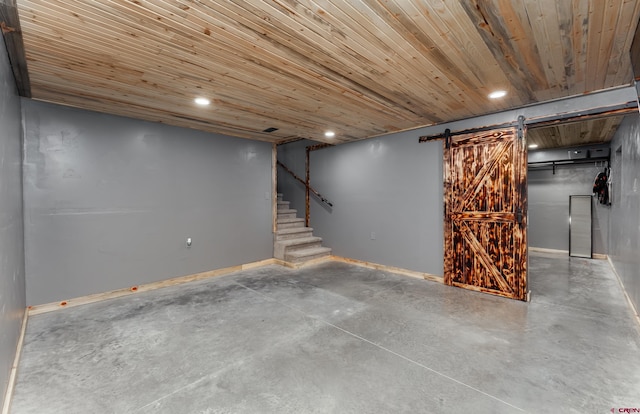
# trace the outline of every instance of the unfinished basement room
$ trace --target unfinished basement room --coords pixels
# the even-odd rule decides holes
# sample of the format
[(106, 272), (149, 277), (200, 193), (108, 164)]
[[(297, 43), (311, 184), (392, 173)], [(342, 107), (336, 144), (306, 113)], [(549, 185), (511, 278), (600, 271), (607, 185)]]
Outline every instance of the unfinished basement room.
[(632, 413), (640, 410), (640, 0), (0, 0), (0, 414), (445, 413)]

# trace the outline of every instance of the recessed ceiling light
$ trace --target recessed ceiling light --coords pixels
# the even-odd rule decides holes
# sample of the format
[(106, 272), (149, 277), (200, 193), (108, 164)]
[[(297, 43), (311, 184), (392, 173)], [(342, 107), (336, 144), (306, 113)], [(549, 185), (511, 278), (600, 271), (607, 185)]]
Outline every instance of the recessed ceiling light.
[(532, 144), (528, 145), (528, 148), (533, 149), (538, 148), (538, 144)]
[(488, 96), (489, 98), (494, 99), (502, 98), (503, 97), (507, 95), (506, 91), (502, 90), (492, 91)]
[(335, 136), (335, 132), (331, 131), (327, 131), (324, 133), (325, 137), (330, 138), (336, 137)]
[(200, 97), (194, 99), (195, 103), (202, 106), (206, 106), (210, 104), (210, 100), (206, 98)]

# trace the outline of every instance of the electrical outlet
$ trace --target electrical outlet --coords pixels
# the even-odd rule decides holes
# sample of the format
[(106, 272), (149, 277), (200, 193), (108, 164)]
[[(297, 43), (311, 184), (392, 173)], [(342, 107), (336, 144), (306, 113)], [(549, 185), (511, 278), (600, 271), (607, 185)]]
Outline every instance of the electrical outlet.
[(186, 245), (187, 247), (191, 247), (192, 243), (192, 239), (190, 237), (186, 239)]
[(375, 232), (371, 232), (370, 234), (370, 238), (371, 240), (375, 240), (376, 238), (376, 234)]

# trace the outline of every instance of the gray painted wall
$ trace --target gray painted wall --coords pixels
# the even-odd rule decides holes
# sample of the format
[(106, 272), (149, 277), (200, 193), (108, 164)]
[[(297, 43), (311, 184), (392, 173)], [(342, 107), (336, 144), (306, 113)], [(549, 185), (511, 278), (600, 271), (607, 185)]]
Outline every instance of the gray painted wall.
[(625, 288), (636, 308), (640, 312), (640, 115), (629, 115), (624, 119), (611, 143), (612, 161), (612, 203), (610, 221), (610, 227), (609, 254), (614, 265), (623, 282)]
[(22, 134), (20, 104), (13, 76), (11, 72), (3, 39), (0, 35), (0, 407), (2, 407), (11, 367), (15, 356), (16, 347), (21, 327), (21, 322), (25, 309), (25, 284), (23, 230), (22, 186), (21, 151), (21, 138)]
[[(443, 275), (443, 225), (442, 142), (418, 143), (421, 131), (411, 131), (352, 143), (311, 152), (311, 185), (334, 204), (334, 208), (328, 208), (316, 199), (312, 198), (311, 223), (315, 234), (323, 238), (325, 245), (332, 248), (335, 255), (439, 275)], [(304, 216), (304, 186), (293, 180), (280, 168), (278, 174), (279, 189), (299, 212), (299, 218)], [(301, 141), (279, 146), (279, 159), (304, 178), (304, 148), (312, 142)]]
[[(24, 169), (27, 304), (41, 304), (264, 259), (272, 257), (271, 208), (271, 144), (234, 138), (33, 101), (24, 99), (22, 103), (25, 126)], [(192, 247), (186, 248), (186, 237), (193, 239)]]
[[(636, 88), (626, 87), (594, 94), (578, 96), (507, 111), (379, 137), (311, 152), (311, 184), (334, 204), (334, 208), (328, 208), (312, 197), (311, 224), (315, 229), (314, 233), (324, 238), (324, 244), (334, 250), (334, 254), (381, 264), (442, 275), (443, 267), (442, 142), (418, 143), (418, 136), (441, 134), (448, 128), (456, 131), (516, 121), (519, 115), (524, 115), (526, 119), (582, 112), (599, 106), (621, 104), (636, 100)], [(278, 147), (278, 159), (304, 179), (304, 148), (313, 142), (299, 141)], [(294, 181), (280, 168), (278, 174), (278, 188), (299, 212), (299, 218), (304, 215), (304, 186)], [(606, 241), (605, 225), (600, 220), (599, 229)], [(371, 240), (371, 232), (375, 233), (375, 240)]]
[[(592, 195), (593, 183), (596, 175), (603, 170), (604, 164), (598, 167), (593, 164), (580, 164), (557, 166), (555, 175), (550, 167), (529, 168), (528, 177), (528, 185), (529, 219), (528, 228), (529, 246), (534, 247), (569, 251), (569, 195)], [(608, 224), (610, 207), (599, 204), (594, 198), (592, 206), (593, 229), (593, 253), (608, 254)]]

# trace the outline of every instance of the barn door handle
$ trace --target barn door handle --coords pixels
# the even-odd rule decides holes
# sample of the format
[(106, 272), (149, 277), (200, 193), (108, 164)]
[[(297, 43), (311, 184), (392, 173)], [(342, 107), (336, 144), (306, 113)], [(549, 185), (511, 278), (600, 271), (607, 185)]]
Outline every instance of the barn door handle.
[(523, 212), (521, 208), (518, 208), (516, 211), (516, 220), (518, 224), (522, 225), (523, 221)]

